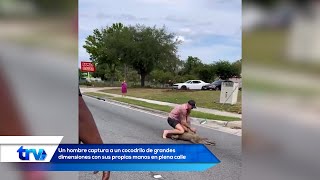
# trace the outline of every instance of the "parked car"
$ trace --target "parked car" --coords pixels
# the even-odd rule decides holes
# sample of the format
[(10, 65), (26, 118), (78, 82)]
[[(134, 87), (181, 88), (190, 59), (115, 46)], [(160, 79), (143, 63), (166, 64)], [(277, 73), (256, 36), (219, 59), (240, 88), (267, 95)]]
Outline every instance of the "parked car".
[(203, 90), (221, 90), (222, 81), (223, 82), (232, 82), (234, 81), (226, 80), (219, 80), (212, 82), (212, 83), (205, 86), (203, 86)]
[(183, 83), (179, 83), (173, 84), (172, 88), (174, 89), (178, 89), (187, 90), (187, 89), (194, 90), (199, 90), (204, 89), (202, 88), (210, 83), (203, 82), (205, 81), (197, 80), (189, 80)]

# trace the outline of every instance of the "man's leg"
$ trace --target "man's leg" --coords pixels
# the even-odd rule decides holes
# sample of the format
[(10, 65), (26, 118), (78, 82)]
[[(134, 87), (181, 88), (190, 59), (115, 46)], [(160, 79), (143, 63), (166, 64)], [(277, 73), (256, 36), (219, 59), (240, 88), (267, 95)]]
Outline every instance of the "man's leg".
[(185, 131), (181, 124), (177, 124), (175, 127), (175, 129), (171, 130), (164, 130), (163, 134), (163, 138), (166, 139), (168, 134), (183, 134)]

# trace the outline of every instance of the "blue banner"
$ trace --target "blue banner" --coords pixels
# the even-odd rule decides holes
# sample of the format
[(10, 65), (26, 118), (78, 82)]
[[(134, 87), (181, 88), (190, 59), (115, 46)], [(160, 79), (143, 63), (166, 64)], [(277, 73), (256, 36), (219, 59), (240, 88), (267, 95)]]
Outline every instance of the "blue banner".
[(56, 150), (49, 163), (28, 163), (24, 164), (24, 170), (39, 171), (203, 171), (220, 163), (220, 160), (205, 146), (201, 144), (101, 144), (97, 145), (71, 144), (61, 144)]
[(55, 163), (216, 163), (220, 162), (204, 145), (196, 144), (152, 144), (154, 145), (146, 144), (122, 144), (120, 145), (116, 144), (106, 145), (108, 144), (92, 145), (80, 145), (76, 144), (74, 145), (59, 145), (57, 149), (50, 162)]

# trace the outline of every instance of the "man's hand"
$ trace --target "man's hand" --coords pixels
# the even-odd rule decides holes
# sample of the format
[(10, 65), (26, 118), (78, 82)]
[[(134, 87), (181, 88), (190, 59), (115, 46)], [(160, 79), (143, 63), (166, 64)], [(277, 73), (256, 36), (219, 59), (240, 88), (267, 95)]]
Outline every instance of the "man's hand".
[(196, 129), (194, 128), (190, 128), (191, 131), (195, 133), (196, 133)]
[(182, 125), (182, 126), (185, 131), (185, 132), (189, 132), (189, 128), (184, 125)]

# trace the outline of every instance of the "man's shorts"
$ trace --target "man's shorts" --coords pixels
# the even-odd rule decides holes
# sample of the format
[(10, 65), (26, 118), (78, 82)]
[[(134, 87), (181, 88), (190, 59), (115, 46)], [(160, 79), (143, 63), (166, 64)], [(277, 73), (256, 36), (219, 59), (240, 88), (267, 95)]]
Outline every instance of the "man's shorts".
[(175, 128), (177, 124), (180, 124), (178, 121), (169, 117), (168, 116), (167, 122), (168, 120), (168, 124), (172, 127)]

